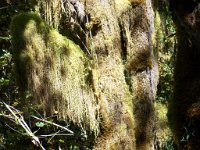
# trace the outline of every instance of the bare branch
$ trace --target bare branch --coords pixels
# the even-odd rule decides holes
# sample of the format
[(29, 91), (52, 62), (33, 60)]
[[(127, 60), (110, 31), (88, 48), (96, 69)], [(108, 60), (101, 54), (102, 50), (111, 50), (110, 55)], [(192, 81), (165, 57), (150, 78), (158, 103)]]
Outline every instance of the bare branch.
[[(38, 137), (40, 138), (51, 137), (55, 135), (55, 134), (49, 134), (47, 135), (39, 135)], [(56, 134), (57, 137), (58, 136), (71, 136), (73, 134)]]
[(26, 135), (24, 133), (20, 132), (12, 127), (6, 123), (5, 123), (7, 127), (16, 132), (22, 135)]
[(73, 131), (72, 131), (67, 128), (57, 124), (53, 122), (48, 121), (44, 119), (39, 118), (35, 116), (31, 116), (34, 118), (40, 121), (42, 121), (48, 124), (50, 124), (65, 130), (72, 134), (74, 134)]
[[(23, 116), (19, 113), (21, 112), (19, 111), (11, 106), (10, 106), (3, 102), (3, 103), (5, 106), (13, 116), (16, 121), (16, 123), (18, 123), (23, 127), (26, 132), (33, 140), (34, 141), (43, 149), (41, 150), (45, 150), (45, 149), (40, 142), (38, 138), (39, 137), (36, 137), (30, 129), (29, 127), (24, 120)], [(18, 114), (19, 116), (16, 115)]]
[[(54, 126), (55, 126), (62, 129), (54, 133), (46, 135), (42, 135), (36, 136), (34, 134), (31, 130), (30, 128), (25, 121), (23, 115), (22, 117), (22, 112), (21, 112), (15, 108), (9, 105), (4, 102), (0, 102), (0, 104), (3, 104), (9, 112), (9, 114), (8, 115), (4, 113), (0, 113), (0, 116), (6, 117), (7, 118), (14, 122), (16, 124), (20, 125), (25, 131), (25, 133), (20, 132), (15, 129), (9, 125), (7, 123), (6, 126), (7, 126), (12, 130), (19, 133), (19, 134), (26, 135), (30, 136), (33, 140), (32, 139), (33, 144), (35, 144), (41, 147), (43, 149), (41, 150), (45, 150), (45, 149), (42, 145), (39, 140), (39, 138), (51, 137), (50, 140), (56, 136), (59, 135), (65, 136), (68, 135), (72, 135), (74, 134), (73, 131), (72, 131), (67, 128), (57, 124), (53, 122), (48, 121), (44, 119), (39, 118), (35, 116), (30, 116), (38, 120)], [(66, 131), (70, 133), (65, 134), (61, 133), (64, 132)], [(36, 110), (35, 111), (39, 114)]]

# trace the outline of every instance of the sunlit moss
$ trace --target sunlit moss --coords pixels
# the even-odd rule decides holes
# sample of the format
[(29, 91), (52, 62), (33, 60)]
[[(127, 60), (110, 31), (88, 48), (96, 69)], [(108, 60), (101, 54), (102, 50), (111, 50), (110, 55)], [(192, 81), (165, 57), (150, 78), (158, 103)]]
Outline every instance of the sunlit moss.
[(131, 2), (128, 0), (116, 0), (114, 1), (115, 3), (115, 8), (118, 15), (121, 15), (124, 11), (128, 10), (126, 9), (131, 7)]
[(172, 137), (172, 134), (169, 128), (167, 116), (167, 112), (168, 110), (166, 105), (161, 103), (155, 103), (156, 117), (156, 133), (157, 139), (159, 142), (159, 147), (163, 147), (167, 144), (168, 140)]
[(159, 120), (163, 120), (167, 121), (167, 115), (166, 117), (167, 112), (167, 108), (165, 104), (157, 103), (155, 103), (155, 108), (157, 111), (156, 110), (157, 114), (157, 118), (158, 116)]
[(97, 133), (99, 126), (98, 108), (96, 107), (97, 103), (92, 90), (86, 83), (85, 79), (86, 73), (86, 64), (87, 58), (79, 46), (65, 37), (61, 36), (58, 32), (47, 25), (35, 14), (31, 13), (24, 13), (13, 18), (11, 27), (13, 39), (12, 39), (13, 53), (15, 57), (17, 74), (18, 74), (18, 78), (22, 91), (30, 90), (33, 96), (33, 103), (41, 104), (46, 116), (48, 116), (58, 112), (59, 116), (64, 119), (68, 119), (83, 127), (83, 129), (93, 131)]
[(160, 15), (158, 11), (155, 11), (154, 24), (155, 31), (153, 32), (152, 39), (154, 47), (157, 51), (158, 52), (162, 50), (164, 46), (164, 41), (163, 43), (164, 35), (162, 25), (161, 19)]

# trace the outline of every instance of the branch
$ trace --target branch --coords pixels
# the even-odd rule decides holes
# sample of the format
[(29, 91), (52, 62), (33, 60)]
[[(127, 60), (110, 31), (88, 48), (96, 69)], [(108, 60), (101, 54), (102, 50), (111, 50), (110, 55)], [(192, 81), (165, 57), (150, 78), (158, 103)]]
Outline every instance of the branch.
[(12, 6), (3, 6), (5, 7), (1, 7), (0, 10), (9, 8), (10, 7)]
[(5, 37), (0, 36), (0, 39), (5, 40), (10, 40), (11, 38), (11, 36)]
[[(73, 131), (72, 131), (67, 128), (57, 124), (53, 122), (48, 121), (44, 119), (41, 119), (35, 116), (30, 116), (38, 120), (54, 126), (58, 127), (62, 129), (62, 131), (58, 131), (58, 132), (47, 135), (43, 135), (35, 136), (33, 132), (32, 132), (30, 128), (25, 121), (23, 115), (22, 117), (22, 112), (21, 112), (15, 108), (5, 103), (0, 101), (0, 104), (3, 104), (10, 113), (8, 115), (4, 113), (0, 113), (0, 116), (6, 117), (7, 118), (14, 122), (16, 124), (20, 125), (25, 131), (25, 133), (21, 133), (7, 124), (6, 125), (11, 129), (23, 135), (27, 134), (26, 135), (30, 136), (33, 140), (32, 139), (33, 144), (37, 144), (36, 145), (41, 147), (43, 149), (41, 150), (45, 150), (45, 149), (42, 145), (39, 140), (39, 138), (50, 137), (52, 138), (50, 140), (54, 137), (58, 135), (72, 135), (74, 134)], [(70, 132), (67, 134), (63, 134), (60, 132), (64, 132), (65, 131)], [(36, 112), (39, 114), (37, 111)]]
[(67, 128), (57, 124), (53, 122), (48, 121), (44, 119), (39, 118), (35, 116), (31, 116), (34, 118), (40, 121), (44, 122), (48, 124), (50, 124), (65, 130), (72, 134), (74, 134), (73, 131), (72, 131)]
[(58, 134), (60, 133), (56, 134), (54, 133), (52, 134), (44, 135), (40, 135), (37, 137), (42, 138), (55, 136), (68, 136), (73, 134)]
[(168, 34), (167, 38), (170, 38), (176, 35), (176, 33), (173, 33), (169, 35)]
[[(35, 142), (43, 149), (41, 150), (45, 150), (45, 149), (40, 142), (38, 138), (39, 137), (36, 137), (30, 129), (29, 127), (24, 120), (23, 116), (21, 115), (19, 111), (11, 106), (7, 105), (4, 101), (3, 103), (5, 106), (10, 112), (13, 116), (16, 121), (16, 123), (19, 123), (24, 129), (29, 136), (33, 139), (33, 143)], [(19, 116), (18, 117), (14, 111), (16, 111)]]
[(12, 130), (22, 135), (26, 135), (24, 133), (20, 132), (12, 127), (6, 123), (5, 124), (6, 126)]

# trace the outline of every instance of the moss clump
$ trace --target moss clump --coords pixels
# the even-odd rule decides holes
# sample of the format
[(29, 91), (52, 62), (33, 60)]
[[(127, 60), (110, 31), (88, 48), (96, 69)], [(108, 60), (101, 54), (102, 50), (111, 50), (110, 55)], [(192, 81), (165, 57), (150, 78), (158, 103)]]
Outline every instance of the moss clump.
[(23, 91), (30, 90), (33, 96), (33, 102), (42, 105), (46, 116), (52, 115), (53, 113), (58, 112), (59, 116), (64, 119), (68, 119), (81, 126), (86, 130), (98, 132), (99, 124), (99, 120), (97, 106), (96, 108), (97, 103), (92, 90), (86, 83), (85, 79), (87, 74), (85, 70), (87, 59), (79, 46), (65, 37), (61, 36), (58, 32), (47, 25), (34, 13), (23, 13), (13, 18), (11, 27), (12, 33), (12, 40), (13, 52), (16, 63), (16, 68), (21, 89)]
[(129, 0), (130, 3), (134, 6), (136, 6), (144, 3), (146, 1), (144, 0)]
[(129, 0), (115, 0), (115, 6), (116, 12), (118, 15), (119, 16), (124, 12), (128, 9), (126, 8), (131, 8), (131, 4)]
[[(12, 43), (12, 47), (13, 53), (15, 60), (19, 63), (16, 63), (18, 79), (19, 79), (20, 86), (23, 90), (26, 89), (27, 89), (27, 79), (25, 76), (27, 73), (26, 66), (27, 68), (26, 64), (30, 64), (31, 62), (31, 57), (25, 52), (27, 39), (26, 41), (24, 38), (24, 30), (28, 29), (26, 28), (31, 28), (30, 25), (34, 22), (36, 26), (35, 31), (34, 30), (33, 33), (34, 35), (34, 32), (40, 32), (39, 29), (45, 33), (48, 29), (45, 26), (44, 22), (35, 14), (31, 13), (27, 13), (26, 15), (21, 14), (17, 16), (13, 17), (11, 25)], [(39, 43), (38, 44), (39, 46)]]
[(151, 52), (147, 50), (141, 50), (136, 53), (135, 54), (131, 61), (129, 61), (131, 62), (126, 65), (128, 66), (126, 66), (129, 71), (140, 72), (146, 70), (148, 68), (150, 68), (151, 69), (153, 65), (152, 59)]

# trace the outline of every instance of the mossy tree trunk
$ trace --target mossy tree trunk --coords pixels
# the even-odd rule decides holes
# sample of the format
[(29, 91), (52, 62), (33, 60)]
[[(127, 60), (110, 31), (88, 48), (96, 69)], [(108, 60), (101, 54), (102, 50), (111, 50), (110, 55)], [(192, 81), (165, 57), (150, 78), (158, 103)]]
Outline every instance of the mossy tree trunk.
[(152, 36), (154, 29), (154, 15), (151, 0), (82, 0), (70, 0), (56, 4), (56, 1), (40, 2), (36, 5), (35, 9), (46, 22), (58, 30), (63, 36), (62, 36), (52, 29), (34, 14), (25, 14), (17, 16), (13, 19), (12, 27), (13, 39), (13, 45), (20, 84), (23, 90), (29, 90), (33, 96), (33, 102), (39, 103), (47, 116), (57, 112), (61, 119), (68, 119), (82, 127), (87, 131), (95, 132), (97, 136), (94, 149), (128, 149), (147, 150), (154, 149), (153, 137), (154, 123), (154, 109), (153, 105), (156, 95), (156, 88), (158, 80), (158, 67), (155, 53), (153, 49)]
[(195, 150), (199, 149), (200, 137), (200, 100), (199, 102), (200, 94), (199, 96), (200, 90), (200, 43), (200, 4), (198, 0), (189, 1), (185, 0), (171, 0), (171, 9), (173, 13), (173, 19), (176, 25), (177, 29), (178, 45), (178, 49), (177, 60), (175, 68), (175, 81), (173, 99), (170, 105), (169, 116), (170, 121), (171, 125), (175, 138), (178, 149), (182, 150), (187, 149)]

